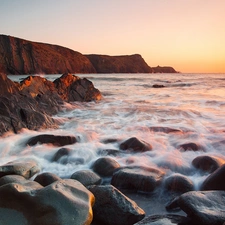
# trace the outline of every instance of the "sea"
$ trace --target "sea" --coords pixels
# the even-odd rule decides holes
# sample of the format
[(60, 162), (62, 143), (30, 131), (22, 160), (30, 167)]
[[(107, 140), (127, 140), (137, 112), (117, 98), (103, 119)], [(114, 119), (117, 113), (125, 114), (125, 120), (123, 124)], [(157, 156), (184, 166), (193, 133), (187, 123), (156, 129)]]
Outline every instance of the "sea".
[[(69, 178), (75, 171), (91, 168), (92, 164), (101, 156), (99, 152), (108, 149), (119, 150), (120, 143), (132, 137), (136, 137), (152, 145), (152, 151), (140, 153), (123, 153), (112, 157), (122, 166), (145, 166), (162, 169), (166, 174), (165, 178), (176, 173), (183, 174), (194, 182), (195, 190), (199, 190), (202, 183), (208, 175), (194, 168), (192, 164), (193, 159), (201, 155), (210, 155), (219, 157), (225, 160), (225, 74), (192, 74), (178, 73), (174, 74), (75, 74), (81, 78), (85, 77), (93, 82), (94, 86), (100, 90), (103, 96), (103, 100), (96, 102), (79, 102), (65, 103), (62, 110), (52, 117), (61, 123), (58, 129), (54, 129), (35, 131), (24, 129), (18, 134), (8, 133), (0, 138), (0, 165), (21, 158), (35, 158), (43, 168), (41, 172), (51, 172), (63, 178)], [(79, 142), (65, 147), (71, 149), (72, 155), (58, 162), (52, 161), (54, 155), (60, 148), (47, 144), (31, 146), (25, 146), (26, 141), (31, 137), (40, 134), (73, 135), (78, 138)], [(202, 147), (200, 151), (183, 151), (179, 146), (192, 141)], [(132, 197), (137, 201), (145, 203), (149, 200), (138, 195)], [(62, 75), (40, 75), (52, 81)], [(8, 76), (12, 81), (19, 81), (26, 76)], [(177, 132), (166, 132), (166, 128), (173, 129)], [(165, 86), (161, 88), (153, 88), (155, 84)]]

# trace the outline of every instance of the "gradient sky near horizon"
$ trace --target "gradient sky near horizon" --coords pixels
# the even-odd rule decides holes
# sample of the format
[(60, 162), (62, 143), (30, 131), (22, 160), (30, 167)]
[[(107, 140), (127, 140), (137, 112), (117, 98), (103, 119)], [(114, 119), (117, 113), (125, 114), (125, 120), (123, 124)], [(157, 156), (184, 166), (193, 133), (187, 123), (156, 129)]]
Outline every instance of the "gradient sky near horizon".
[(225, 0), (31, 0), (0, 0), (0, 34), (9, 35), (33, 41), (55, 44), (67, 47), (85, 54), (125, 55), (138, 53), (141, 54), (149, 66), (166, 65), (172, 66), (177, 70), (186, 73), (225, 73)]

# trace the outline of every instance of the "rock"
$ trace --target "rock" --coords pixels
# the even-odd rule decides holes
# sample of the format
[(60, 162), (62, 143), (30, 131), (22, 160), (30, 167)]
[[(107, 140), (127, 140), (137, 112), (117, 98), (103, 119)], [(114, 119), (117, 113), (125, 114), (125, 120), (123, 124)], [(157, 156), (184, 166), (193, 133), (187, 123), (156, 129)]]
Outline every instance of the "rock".
[(17, 94), (19, 92), (18, 88), (14, 82), (7, 78), (6, 74), (2, 73), (1, 72), (0, 70), (0, 96), (5, 95)]
[(179, 174), (174, 174), (165, 179), (165, 181), (164, 185), (167, 190), (175, 192), (184, 193), (189, 191), (193, 191), (194, 189), (194, 184), (190, 179), (183, 175)]
[(182, 194), (179, 198), (178, 198), (174, 201), (176, 201), (178, 206), (187, 214), (188, 218), (190, 218), (191, 222), (190, 224), (196, 224), (213, 225), (211, 224), (218, 225), (222, 225), (225, 220), (224, 203), (225, 205), (225, 192), (223, 191), (193, 191)]
[(168, 127), (149, 127), (150, 131), (157, 132), (168, 133), (166, 134), (171, 133), (176, 133), (174, 132), (182, 133), (182, 131), (181, 130)]
[(156, 67), (152, 67), (153, 74), (154, 73), (177, 73), (173, 67), (166, 66), (160, 67), (162, 66), (158, 66)]
[(67, 156), (68, 157), (71, 153), (71, 149), (67, 148), (60, 148), (54, 155), (52, 161), (55, 162), (59, 161), (62, 157)]
[(116, 56), (100, 55), (92, 54), (90, 55), (86, 55), (86, 56), (91, 62), (95, 68), (97, 73), (151, 73), (152, 71), (151, 69), (144, 60), (139, 54), (129, 55), (120, 56)]
[(185, 151), (197, 151), (201, 149), (201, 146), (195, 143), (189, 142), (191, 143), (186, 143), (179, 146), (179, 148)]
[(139, 167), (135, 166), (137, 167), (125, 167), (120, 169), (116, 172), (113, 175), (111, 183), (113, 185), (119, 189), (128, 189), (133, 191), (152, 192), (161, 182), (164, 175), (164, 172), (160, 171), (160, 170), (148, 167)]
[(212, 173), (213, 172), (220, 167), (225, 163), (225, 160), (222, 159), (218, 157), (213, 156), (209, 156), (205, 155), (206, 156), (199, 156), (195, 158), (192, 162), (192, 165), (196, 168), (206, 172)]
[(90, 170), (81, 170), (79, 171), (78, 171), (72, 174), (70, 179), (74, 179), (78, 181), (84, 185), (84, 186), (97, 185), (101, 184), (102, 179), (97, 174)]
[(62, 179), (56, 175), (52, 173), (46, 172), (44, 173), (42, 173), (36, 176), (34, 180), (35, 181), (45, 187), (46, 186), (47, 186), (57, 181), (61, 181)]
[(7, 185), (5, 184), (15, 183), (20, 184), (26, 187), (26, 188), (30, 188), (32, 190), (40, 189), (44, 187), (37, 182), (25, 179), (23, 176), (17, 175), (7, 175), (0, 178), (0, 186)]
[(105, 177), (112, 176), (115, 171), (120, 167), (119, 163), (113, 159), (108, 157), (103, 157), (98, 159), (93, 163), (92, 168), (94, 172), (95, 172), (101, 176)]
[(225, 165), (222, 166), (216, 170), (206, 178), (201, 187), (201, 190), (224, 190), (225, 192), (225, 178), (224, 180), (225, 174)]
[(98, 154), (102, 156), (109, 156), (107, 155), (111, 156), (109, 155), (113, 156), (116, 156), (121, 154), (122, 152), (116, 149), (103, 149), (99, 151), (98, 150)]
[(131, 225), (139, 221), (144, 218), (145, 214), (145, 213), (135, 202), (131, 200), (114, 187), (112, 185), (108, 185), (100, 186), (102, 185), (98, 186), (89, 186), (89, 190), (94, 194), (95, 198), (95, 203), (93, 208), (94, 216), (94, 221), (97, 221), (102, 224), (107, 225)]
[(25, 158), (23, 159), (18, 159), (14, 161), (8, 162), (8, 163), (1, 166), (0, 167), (0, 177), (2, 177), (6, 175), (19, 175), (24, 177), (27, 179), (31, 178), (34, 175), (39, 172), (40, 172), (40, 168), (38, 164), (34, 159)]
[(33, 42), (18, 38), (4, 35), (0, 35), (0, 45), (1, 49), (0, 58), (1, 72), (8, 74), (61, 74), (66, 72), (73, 73), (95, 73), (96, 71), (92, 64), (90, 63), (89, 59), (80, 53), (67, 48), (56, 45), (41, 43)]
[[(0, 189), (0, 216), (3, 212), (7, 213), (7, 216), (13, 220), (13, 224), (15, 224), (26, 225), (24, 224), (35, 225), (39, 224), (44, 225), (54, 225), (52, 224), (62, 225), (75, 224), (73, 225), (87, 224), (87, 225), (91, 223), (93, 216), (92, 212), (92, 208), (94, 201), (94, 197), (92, 193), (87, 190), (84, 186), (77, 181), (69, 179), (68, 180), (58, 181), (51, 184), (41, 189), (35, 189), (31, 190), (27, 187), (20, 184), (13, 183), (1, 186)], [(23, 215), (23, 219), (27, 222), (22, 224), (17, 221), (16, 217), (14, 217), (15, 213), (17, 214), (19, 213)]]
[(95, 88), (92, 82), (85, 78), (82, 79), (78, 77), (71, 74), (63, 74), (62, 76), (54, 81), (54, 84), (60, 96), (63, 100), (68, 102), (79, 101), (85, 101), (85, 102), (97, 100), (101, 100), (102, 96), (99, 90)]
[(77, 142), (77, 140), (75, 136), (61, 136), (46, 134), (41, 135), (35, 136), (29, 139), (26, 143), (26, 145), (32, 146), (38, 144), (51, 144), (55, 146), (62, 146), (69, 145), (73, 144)]
[(148, 143), (144, 141), (140, 140), (135, 137), (133, 137), (125, 141), (120, 144), (120, 149), (125, 150), (132, 150), (136, 152), (143, 152), (152, 150), (152, 146)]
[(166, 86), (158, 84), (155, 84), (151, 87), (156, 88), (164, 88)]
[(149, 216), (138, 222), (133, 225), (183, 225), (181, 224), (186, 225), (191, 224), (189, 219), (183, 216), (179, 215), (169, 214), (165, 214), (167, 215), (153, 215)]

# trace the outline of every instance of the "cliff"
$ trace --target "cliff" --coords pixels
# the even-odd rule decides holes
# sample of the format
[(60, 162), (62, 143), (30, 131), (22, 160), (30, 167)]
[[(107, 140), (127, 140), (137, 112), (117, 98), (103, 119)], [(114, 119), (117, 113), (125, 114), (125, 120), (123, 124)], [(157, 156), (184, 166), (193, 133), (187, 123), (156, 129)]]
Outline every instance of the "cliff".
[(162, 66), (158, 66), (156, 67), (152, 67), (152, 72), (155, 73), (177, 73), (177, 72), (174, 68), (169, 66), (165, 66), (161, 67)]
[(0, 35), (0, 72), (8, 74), (50, 74), (73, 73), (96, 73), (95, 69), (88, 59), (80, 53), (67, 48), (55, 45), (33, 42), (9, 36), (4, 35)]
[(119, 56), (115, 56), (101, 55), (92, 54), (90, 55), (86, 55), (86, 56), (91, 62), (95, 68), (97, 73), (151, 73), (152, 71), (151, 67), (149, 67), (142, 57), (138, 54), (130, 55)]

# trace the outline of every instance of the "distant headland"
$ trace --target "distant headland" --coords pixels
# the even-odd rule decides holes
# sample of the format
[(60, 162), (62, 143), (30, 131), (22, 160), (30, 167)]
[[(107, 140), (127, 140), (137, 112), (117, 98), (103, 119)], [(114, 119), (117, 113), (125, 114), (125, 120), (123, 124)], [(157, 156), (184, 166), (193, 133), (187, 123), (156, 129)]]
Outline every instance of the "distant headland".
[(139, 54), (116, 56), (101, 55), (95, 54), (85, 55), (65, 47), (50, 44), (34, 42), (6, 35), (0, 35), (0, 73), (16, 75), (23, 74), (51, 74), (74, 73), (178, 73), (174, 68), (169, 66), (163, 67), (159, 66), (155, 67), (150, 67)]

